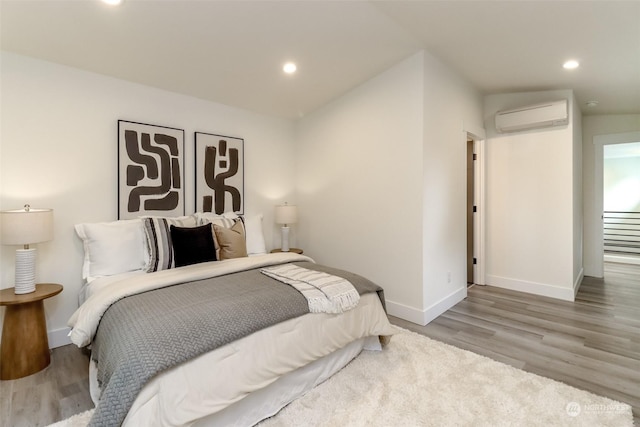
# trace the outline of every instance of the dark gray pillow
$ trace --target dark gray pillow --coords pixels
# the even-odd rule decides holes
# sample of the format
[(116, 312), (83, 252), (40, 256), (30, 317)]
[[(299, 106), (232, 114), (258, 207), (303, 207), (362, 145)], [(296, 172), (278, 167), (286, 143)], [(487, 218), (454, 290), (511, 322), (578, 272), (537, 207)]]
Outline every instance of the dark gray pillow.
[(211, 261), (216, 261), (216, 255), (215, 246), (212, 233), (211, 224), (206, 224), (198, 227), (180, 227), (171, 225), (170, 230), (175, 260), (175, 266), (177, 267)]

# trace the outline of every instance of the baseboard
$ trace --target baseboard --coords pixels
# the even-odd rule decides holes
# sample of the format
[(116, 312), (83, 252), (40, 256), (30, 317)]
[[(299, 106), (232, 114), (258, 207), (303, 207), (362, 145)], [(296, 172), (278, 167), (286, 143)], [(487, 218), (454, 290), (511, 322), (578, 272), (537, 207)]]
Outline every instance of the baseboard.
[(387, 313), (392, 316), (400, 318), (407, 321), (421, 325), (425, 325), (427, 323), (422, 323), (424, 316), (424, 311), (416, 308), (407, 306), (403, 304), (392, 301), (387, 299), (386, 302)]
[(577, 294), (579, 290), (581, 284), (584, 278), (584, 270), (585, 269), (581, 268), (575, 281), (574, 282), (573, 287), (573, 291), (574, 297), (573, 301), (575, 301), (575, 297)]
[(425, 310), (424, 325), (428, 324), (433, 320), (464, 299), (467, 295), (467, 288), (465, 283), (462, 287), (456, 290), (440, 300), (430, 306)]
[(67, 345), (72, 343), (70, 339), (69, 334), (71, 329), (67, 327), (68, 328), (62, 328), (50, 331), (48, 331), (48, 338), (49, 346), (51, 349)]
[(388, 314), (424, 326), (461, 301), (467, 296), (466, 290), (466, 285), (443, 298), (426, 308), (422, 310), (389, 300), (386, 301), (386, 305)]
[(574, 301), (575, 297), (574, 290), (576, 290), (576, 286), (564, 288), (552, 285), (525, 281), (493, 275), (487, 275), (486, 280), (488, 285), (506, 289), (518, 291), (568, 301)]

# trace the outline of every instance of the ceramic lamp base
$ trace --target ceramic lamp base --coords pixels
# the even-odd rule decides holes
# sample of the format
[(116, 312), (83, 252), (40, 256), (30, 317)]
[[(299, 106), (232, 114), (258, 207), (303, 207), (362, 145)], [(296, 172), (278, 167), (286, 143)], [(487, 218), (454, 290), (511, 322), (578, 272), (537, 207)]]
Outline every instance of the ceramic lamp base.
[(284, 227), (281, 227), (282, 234), (281, 247), (281, 251), (284, 252), (288, 252), (290, 251), (289, 242), (289, 235), (290, 227), (286, 226), (282, 226)]
[(35, 283), (35, 273), (36, 249), (31, 248), (29, 249), (20, 249), (16, 250), (15, 275), (15, 294), (25, 294), (35, 292), (36, 288)]

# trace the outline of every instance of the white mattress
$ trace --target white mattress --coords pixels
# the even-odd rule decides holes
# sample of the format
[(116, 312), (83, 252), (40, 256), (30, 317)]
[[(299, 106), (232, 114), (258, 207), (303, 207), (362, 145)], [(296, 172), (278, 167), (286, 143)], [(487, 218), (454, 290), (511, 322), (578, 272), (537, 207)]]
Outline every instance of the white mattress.
[[(274, 413), (296, 396), (285, 396), (287, 387), (292, 390), (300, 389), (297, 395), (333, 373), (358, 354), (363, 345), (360, 338), (392, 335), (394, 331), (388, 320), (377, 295), (373, 293), (363, 295), (357, 308), (340, 315), (319, 313), (306, 315), (286, 321), (238, 340), (159, 375), (144, 387), (134, 403), (123, 425), (128, 426), (175, 426), (192, 425), (197, 421), (211, 425), (227, 425), (230, 419), (238, 421), (238, 425), (250, 425)], [(277, 390), (277, 383), (274, 393), (282, 395), (276, 399), (268, 392), (263, 392), (265, 401), (256, 406), (251, 399), (246, 402), (256, 410), (248, 411), (239, 403), (240, 410), (222, 412), (250, 394), (264, 389), (283, 377), (311, 363), (332, 354), (338, 359), (328, 358), (299, 378), (292, 374), (294, 385), (289, 383)], [(97, 383), (92, 375), (92, 397), (98, 397)], [(348, 346), (344, 352), (334, 353)], [(240, 413), (247, 418), (237, 418)]]

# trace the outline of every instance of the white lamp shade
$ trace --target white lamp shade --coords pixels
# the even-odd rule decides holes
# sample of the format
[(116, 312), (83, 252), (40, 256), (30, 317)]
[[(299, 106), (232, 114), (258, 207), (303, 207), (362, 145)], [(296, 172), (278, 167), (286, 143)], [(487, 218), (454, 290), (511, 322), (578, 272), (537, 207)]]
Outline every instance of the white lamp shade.
[(26, 245), (53, 240), (53, 210), (49, 209), (22, 209), (14, 210), (0, 211), (0, 233), (1, 243), (5, 245)]
[(275, 209), (275, 220), (277, 224), (292, 224), (297, 222), (297, 206), (293, 205), (278, 205)]

